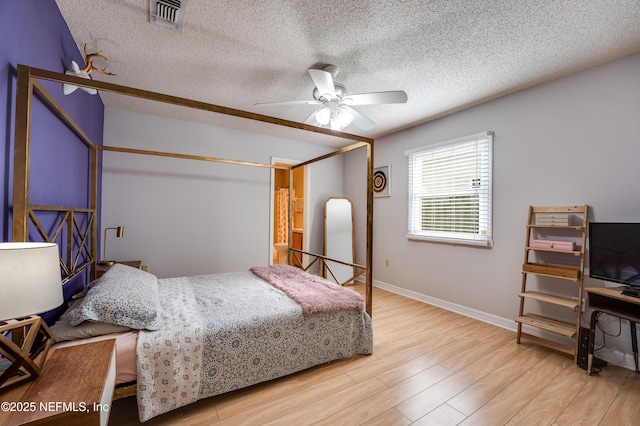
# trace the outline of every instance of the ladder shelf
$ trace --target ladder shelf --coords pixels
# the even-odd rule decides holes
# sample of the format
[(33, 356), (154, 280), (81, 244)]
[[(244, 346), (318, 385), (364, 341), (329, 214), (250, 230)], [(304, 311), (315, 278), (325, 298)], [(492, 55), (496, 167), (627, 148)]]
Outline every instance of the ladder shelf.
[[(585, 254), (588, 205), (581, 206), (529, 207), (526, 228), (526, 238), (522, 271), (519, 313), (516, 319), (517, 327), (517, 343), (524, 339), (570, 355), (577, 359), (578, 337), (582, 310), (583, 278)], [(557, 308), (566, 309), (566, 317), (571, 319), (556, 319), (544, 313), (548, 311), (557, 312)], [(551, 306), (556, 306), (556, 311), (552, 311)], [(567, 284), (561, 285), (562, 280)]]

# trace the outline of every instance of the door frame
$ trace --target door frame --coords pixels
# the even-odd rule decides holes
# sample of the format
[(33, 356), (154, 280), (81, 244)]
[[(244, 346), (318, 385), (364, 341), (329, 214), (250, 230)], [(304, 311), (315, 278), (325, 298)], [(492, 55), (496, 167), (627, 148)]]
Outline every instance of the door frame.
[[(270, 185), (270, 191), (269, 228), (268, 265), (273, 265), (274, 232), (275, 202), (275, 169), (271, 168)], [(308, 246), (309, 230), (309, 204), (310, 200), (309, 187), (309, 172), (308, 168), (305, 168), (304, 179), (304, 194), (303, 246), (303, 251)], [(295, 165), (300, 163), (303, 161), (287, 158), (277, 157), (271, 156), (271, 164), (281, 163), (291, 165)], [(291, 245), (291, 241), (289, 241), (289, 245)]]

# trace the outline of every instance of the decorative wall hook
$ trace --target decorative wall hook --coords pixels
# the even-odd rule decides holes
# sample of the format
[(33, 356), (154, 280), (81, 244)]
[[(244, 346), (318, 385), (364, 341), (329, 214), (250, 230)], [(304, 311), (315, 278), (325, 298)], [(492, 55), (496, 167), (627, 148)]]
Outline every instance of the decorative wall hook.
[[(92, 79), (89, 75), (91, 72), (96, 71), (108, 75), (116, 75), (107, 71), (108, 65), (103, 68), (98, 68), (93, 65), (93, 59), (97, 57), (109, 61), (111, 60), (102, 54), (102, 51), (91, 53), (87, 53), (87, 45), (85, 42), (84, 49), (86, 67), (82, 68), (74, 61), (71, 62), (72, 70), (68, 70), (64, 73), (66, 74), (88, 79)], [(66, 96), (72, 93), (79, 87), (69, 84), (63, 84), (63, 92)], [(98, 91), (93, 88), (80, 87), (83, 90), (90, 94), (95, 95)]]

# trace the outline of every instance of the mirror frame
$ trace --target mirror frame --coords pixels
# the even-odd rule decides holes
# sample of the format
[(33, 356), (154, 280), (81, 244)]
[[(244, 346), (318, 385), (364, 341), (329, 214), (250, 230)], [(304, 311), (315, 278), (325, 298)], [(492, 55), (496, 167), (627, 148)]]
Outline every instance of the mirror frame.
[[(343, 280), (338, 272), (332, 270), (330, 265), (324, 264), (322, 273), (325, 278), (331, 281), (338, 281), (338, 284), (343, 285), (343, 283), (349, 281), (357, 273), (356, 268), (351, 264), (355, 264), (356, 259), (355, 250), (354, 208), (353, 203), (349, 198), (341, 196), (332, 196), (325, 201), (324, 210), (324, 255), (329, 258), (348, 263), (349, 265), (342, 265), (338, 262), (333, 262), (335, 267), (337, 266), (341, 268), (348, 267), (350, 268), (349, 275)], [(351, 228), (351, 251), (350, 258), (346, 259), (341, 256), (342, 252), (337, 256), (333, 253), (328, 252), (329, 245), (327, 240), (328, 218), (328, 206), (332, 201), (345, 201), (349, 204)]]

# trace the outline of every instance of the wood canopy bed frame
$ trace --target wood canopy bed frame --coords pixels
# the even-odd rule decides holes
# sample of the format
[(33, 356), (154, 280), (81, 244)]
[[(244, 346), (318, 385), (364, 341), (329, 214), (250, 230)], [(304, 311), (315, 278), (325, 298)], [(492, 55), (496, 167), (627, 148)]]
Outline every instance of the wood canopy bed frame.
[[(364, 266), (289, 247), (289, 263), (293, 264), (295, 259), (304, 272), (316, 263), (333, 275), (327, 262), (331, 261), (353, 267), (354, 276), (340, 284), (352, 283), (364, 274), (366, 290), (363, 306), (369, 318), (369, 332), (372, 312), (372, 276), (373, 198), (373, 139), (368, 138), (197, 101), (94, 80), (90, 80), (40, 69), (19, 65), (17, 72), (12, 230), (13, 241), (22, 242), (33, 240), (34, 234), (38, 234), (42, 241), (59, 243), (61, 250), (61, 264), (63, 283), (88, 270), (90, 279), (96, 280), (98, 238), (97, 217), (99, 151), (105, 151), (233, 164), (254, 167), (291, 170), (362, 148), (366, 149), (367, 165), (366, 261)], [(333, 152), (290, 166), (286, 166), (211, 157), (98, 145), (92, 142), (80, 127), (45, 88), (39, 80), (70, 84), (133, 97), (269, 123), (342, 138), (348, 141), (347, 145)], [(77, 208), (30, 204), (29, 197), (32, 104), (34, 95), (38, 96), (78, 138), (89, 150), (89, 181), (88, 208)], [(291, 236), (293, 228), (293, 196), (289, 196), (289, 242), (293, 240)], [(124, 397), (136, 393), (135, 384), (116, 392), (116, 397)], [(293, 184), (293, 173), (289, 173), (290, 195)], [(300, 255), (304, 255), (311, 262), (304, 266)], [(345, 353), (347, 357), (354, 353), (366, 352)], [(342, 313), (338, 311), (338, 315), (352, 315)], [(162, 412), (154, 412), (153, 417)], [(372, 332), (370, 345), (372, 349)], [(207, 393), (211, 396), (217, 393)]]
[[(97, 243), (98, 151), (106, 151), (214, 162), (279, 169), (291, 170), (364, 147), (367, 152), (367, 185), (366, 246), (365, 265), (349, 263), (289, 247), (290, 254), (300, 261), (298, 254), (308, 255), (313, 260), (303, 268), (307, 270), (315, 262), (323, 263), (325, 268), (328, 260), (352, 266), (358, 271), (350, 281), (361, 275), (365, 275), (367, 313), (372, 314), (372, 289), (373, 191), (373, 139), (268, 116), (197, 101), (105, 82), (86, 79), (18, 64), (16, 99), (13, 211), (12, 231), (13, 241), (22, 242), (28, 241), (30, 223), (35, 227), (45, 241), (54, 242), (61, 237), (74, 243), (66, 245), (64, 258), (61, 263), (64, 283), (87, 268), (91, 268), (91, 279), (95, 278), (95, 267), (97, 260)], [(279, 125), (342, 138), (352, 143), (331, 153), (290, 166), (286, 166), (211, 157), (98, 145), (92, 142), (82, 129), (43, 86), (39, 80), (70, 84), (128, 96)], [(90, 190), (88, 208), (34, 205), (29, 203), (30, 137), (32, 102), (34, 94), (38, 95), (78, 137), (90, 149)], [(51, 232), (47, 232), (38, 221), (38, 212), (56, 212), (60, 214), (59, 226)], [(289, 232), (292, 233), (293, 200), (290, 196)]]

